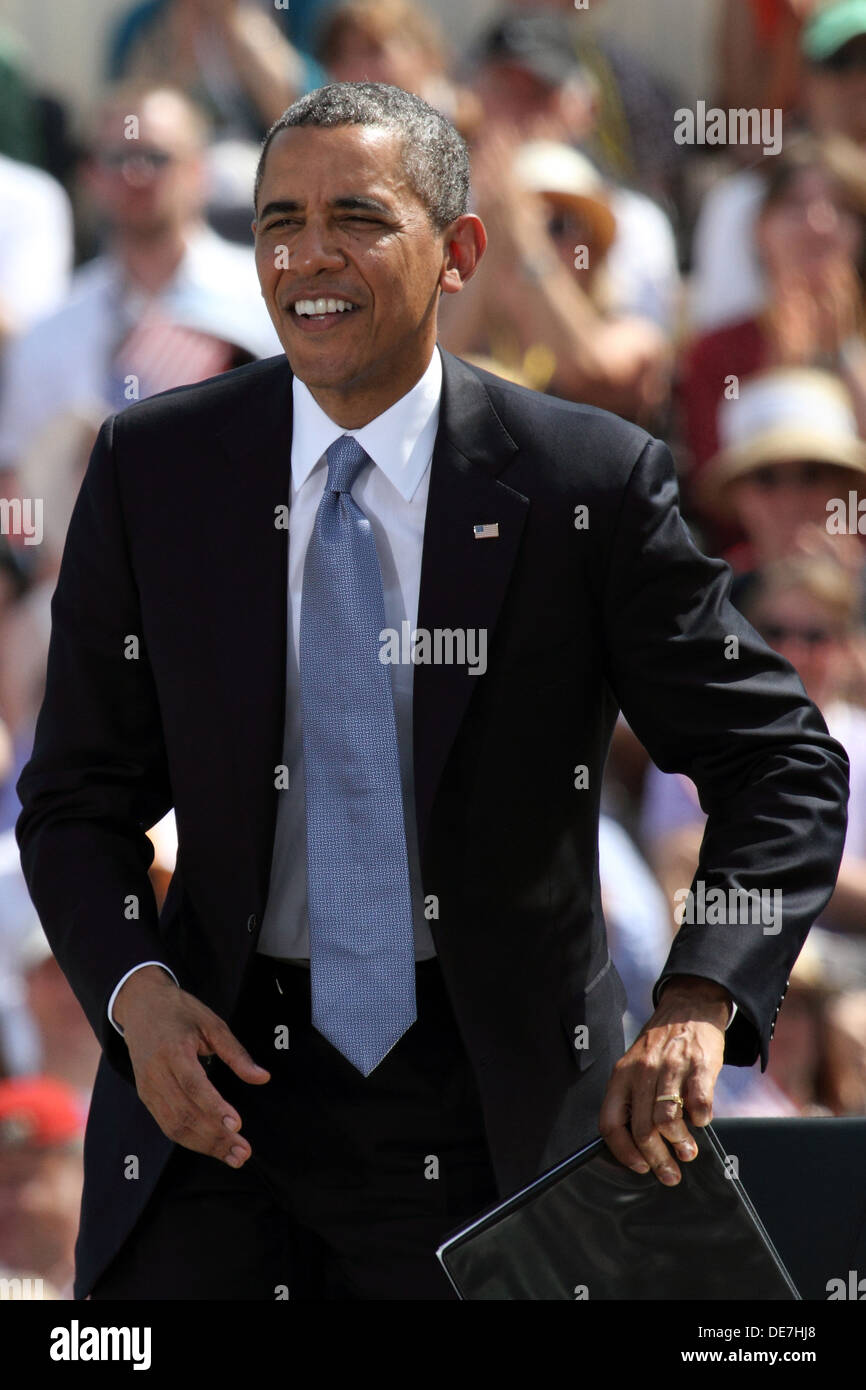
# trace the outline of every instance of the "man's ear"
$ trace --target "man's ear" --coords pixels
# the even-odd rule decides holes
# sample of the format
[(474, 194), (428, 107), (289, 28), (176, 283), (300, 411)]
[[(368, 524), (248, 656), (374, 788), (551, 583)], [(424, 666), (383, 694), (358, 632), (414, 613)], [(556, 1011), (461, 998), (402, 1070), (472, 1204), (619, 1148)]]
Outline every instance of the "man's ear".
[(443, 293), (457, 293), (472, 276), (485, 252), (487, 241), (487, 234), (481, 219), (474, 214), (464, 214), (453, 222), (446, 230), (443, 236), (446, 258), (440, 277), (440, 287)]

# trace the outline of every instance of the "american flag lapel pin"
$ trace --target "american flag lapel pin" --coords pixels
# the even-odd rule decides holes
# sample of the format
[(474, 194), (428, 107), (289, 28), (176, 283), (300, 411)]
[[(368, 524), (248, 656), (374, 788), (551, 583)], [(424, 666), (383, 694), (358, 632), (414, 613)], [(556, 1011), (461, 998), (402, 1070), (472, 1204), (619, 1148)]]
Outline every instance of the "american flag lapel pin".
[(473, 528), (474, 539), (481, 539), (498, 538), (499, 534), (499, 523), (488, 523), (486, 524), (475, 524)]

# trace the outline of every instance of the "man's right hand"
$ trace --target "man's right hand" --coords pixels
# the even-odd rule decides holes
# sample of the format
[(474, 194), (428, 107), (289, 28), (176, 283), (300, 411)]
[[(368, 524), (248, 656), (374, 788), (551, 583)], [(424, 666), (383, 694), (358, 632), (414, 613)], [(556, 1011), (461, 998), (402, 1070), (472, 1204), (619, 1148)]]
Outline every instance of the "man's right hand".
[(199, 1058), (216, 1054), (241, 1080), (255, 1085), (269, 1081), (270, 1073), (255, 1063), (222, 1019), (193, 996), (178, 988), (168, 974), (157, 965), (149, 965), (133, 973), (118, 992), (113, 1011), (116, 1022), (123, 1028), (139, 1096), (167, 1138), (191, 1150), (217, 1158), (234, 1168), (239, 1168), (251, 1155), (250, 1144), (240, 1135), (241, 1118), (212, 1085)]

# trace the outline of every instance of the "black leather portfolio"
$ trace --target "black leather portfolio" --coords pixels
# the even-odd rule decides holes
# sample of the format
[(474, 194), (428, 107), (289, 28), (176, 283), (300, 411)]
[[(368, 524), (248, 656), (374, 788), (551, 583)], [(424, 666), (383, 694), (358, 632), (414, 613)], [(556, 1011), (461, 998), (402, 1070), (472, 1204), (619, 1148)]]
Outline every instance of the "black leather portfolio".
[(797, 1300), (800, 1296), (710, 1125), (693, 1131), (699, 1154), (691, 1162), (679, 1164), (683, 1179), (675, 1188), (664, 1187), (652, 1173), (640, 1176), (616, 1161), (601, 1138), (550, 1170), (532, 1184), (448, 1237), (436, 1253), (459, 1296), (465, 1300)]

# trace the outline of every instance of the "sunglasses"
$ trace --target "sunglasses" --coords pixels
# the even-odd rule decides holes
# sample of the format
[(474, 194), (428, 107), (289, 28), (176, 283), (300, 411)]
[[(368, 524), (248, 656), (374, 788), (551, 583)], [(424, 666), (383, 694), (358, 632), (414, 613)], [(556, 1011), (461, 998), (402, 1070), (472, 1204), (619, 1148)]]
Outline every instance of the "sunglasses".
[(794, 627), (780, 623), (766, 623), (761, 625), (761, 633), (768, 644), (776, 647), (785, 643), (797, 642), (810, 648), (815, 648), (829, 643), (838, 637), (838, 633), (830, 629), (817, 626)]
[(175, 161), (174, 156), (167, 152), (149, 147), (127, 148), (102, 151), (96, 156), (98, 164), (109, 172), (119, 172), (128, 167), (151, 173), (159, 172)]

